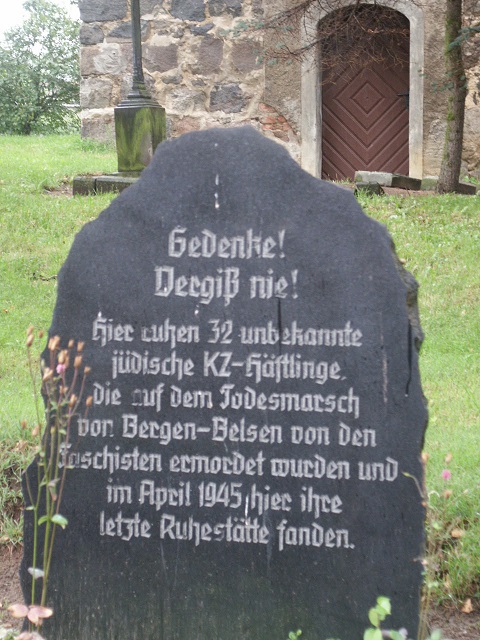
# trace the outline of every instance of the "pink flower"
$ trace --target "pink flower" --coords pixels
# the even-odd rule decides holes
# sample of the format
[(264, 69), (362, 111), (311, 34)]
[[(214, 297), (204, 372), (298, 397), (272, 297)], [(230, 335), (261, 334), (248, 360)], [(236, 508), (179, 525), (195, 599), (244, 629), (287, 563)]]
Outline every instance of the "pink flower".
[(444, 469), (441, 474), (443, 479), (446, 481), (448, 481), (451, 477), (451, 473), (449, 469)]
[(63, 364), (58, 364), (56, 368), (56, 373), (60, 375), (64, 373), (66, 369), (66, 366)]

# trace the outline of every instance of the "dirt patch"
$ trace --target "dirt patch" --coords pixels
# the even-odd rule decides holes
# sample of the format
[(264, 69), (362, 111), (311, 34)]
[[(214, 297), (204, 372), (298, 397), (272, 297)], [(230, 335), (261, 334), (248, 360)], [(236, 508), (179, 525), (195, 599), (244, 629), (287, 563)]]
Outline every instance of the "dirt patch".
[(21, 625), (21, 621), (16, 621), (8, 614), (7, 609), (10, 604), (23, 602), (23, 597), (20, 585), (18, 572), (23, 550), (21, 546), (11, 547), (4, 545), (0, 547), (0, 627), (9, 628), (20, 630)]
[(62, 182), (59, 186), (52, 188), (45, 188), (44, 193), (51, 196), (73, 196), (73, 190), (72, 183), (66, 182)]
[(443, 633), (442, 638), (446, 640), (480, 640), (480, 613), (476, 612), (466, 614), (454, 609), (441, 608), (433, 610), (428, 616), (430, 629), (441, 629)]
[[(2, 638), (2, 628), (19, 631), (22, 623), (13, 619), (7, 612), (7, 608), (11, 603), (23, 602), (22, 592), (20, 586), (18, 572), (23, 550), (21, 546), (14, 547), (0, 546), (0, 638)], [(480, 640), (480, 612), (475, 612), (464, 614), (454, 609), (443, 609), (433, 609), (429, 615), (429, 625), (431, 630), (438, 628), (443, 630), (443, 640)]]

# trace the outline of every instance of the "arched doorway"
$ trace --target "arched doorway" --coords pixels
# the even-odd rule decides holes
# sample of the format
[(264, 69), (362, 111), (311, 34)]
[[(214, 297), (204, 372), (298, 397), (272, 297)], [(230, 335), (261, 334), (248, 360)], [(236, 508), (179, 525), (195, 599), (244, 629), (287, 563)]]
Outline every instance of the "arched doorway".
[[(408, 0), (378, 0), (376, 8), (390, 7), (400, 14), (408, 21), (409, 33), (409, 63), (408, 96), (408, 174), (413, 177), (423, 177), (423, 91), (424, 77), (423, 73), (424, 55), (424, 21), (423, 10), (415, 3)], [(323, 118), (323, 93), (326, 88), (322, 85), (321, 56), (320, 46), (309, 48), (302, 62), (301, 87), (302, 112), (301, 123), (302, 146), (301, 153), (301, 162), (303, 168), (318, 177), (325, 174), (322, 170), (323, 150), (322, 122)], [(326, 12), (319, 6), (317, 10), (311, 12), (305, 22), (302, 38), (307, 47), (317, 32), (319, 23), (327, 16)], [(400, 104), (407, 107), (407, 96), (397, 96)], [(351, 0), (339, 0), (346, 8), (351, 7)], [(369, 111), (368, 105), (363, 105), (365, 111)], [(360, 92), (357, 99), (363, 97)]]
[(321, 54), (322, 114), (322, 177), (334, 180), (347, 178), (353, 179), (356, 170), (382, 171), (409, 175), (409, 21), (396, 10), (374, 5), (362, 5), (356, 12), (355, 21), (350, 7), (341, 9), (326, 17), (319, 25), (323, 45)]

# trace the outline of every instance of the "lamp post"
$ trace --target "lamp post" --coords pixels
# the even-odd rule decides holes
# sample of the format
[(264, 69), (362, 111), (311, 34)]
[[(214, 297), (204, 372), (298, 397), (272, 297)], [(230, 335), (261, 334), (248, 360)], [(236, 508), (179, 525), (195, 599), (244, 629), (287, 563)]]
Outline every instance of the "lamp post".
[(151, 96), (146, 88), (143, 71), (142, 56), (140, 13), (139, 0), (131, 0), (132, 47), (133, 51), (133, 75), (131, 88), (126, 98), (120, 102), (114, 110), (117, 154), (118, 160), (118, 172), (137, 175), (148, 165), (158, 144), (166, 138), (166, 119), (165, 110)]

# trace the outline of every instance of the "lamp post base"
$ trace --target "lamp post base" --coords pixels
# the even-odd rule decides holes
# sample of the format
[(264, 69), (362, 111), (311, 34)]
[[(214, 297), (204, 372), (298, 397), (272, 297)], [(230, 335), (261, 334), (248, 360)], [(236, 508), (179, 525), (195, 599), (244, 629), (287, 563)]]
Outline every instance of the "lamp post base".
[(151, 99), (138, 97), (133, 99), (128, 98), (114, 108), (116, 141), (118, 161), (118, 172), (123, 173), (140, 172), (148, 165), (158, 144), (166, 139), (166, 118), (165, 109)]

